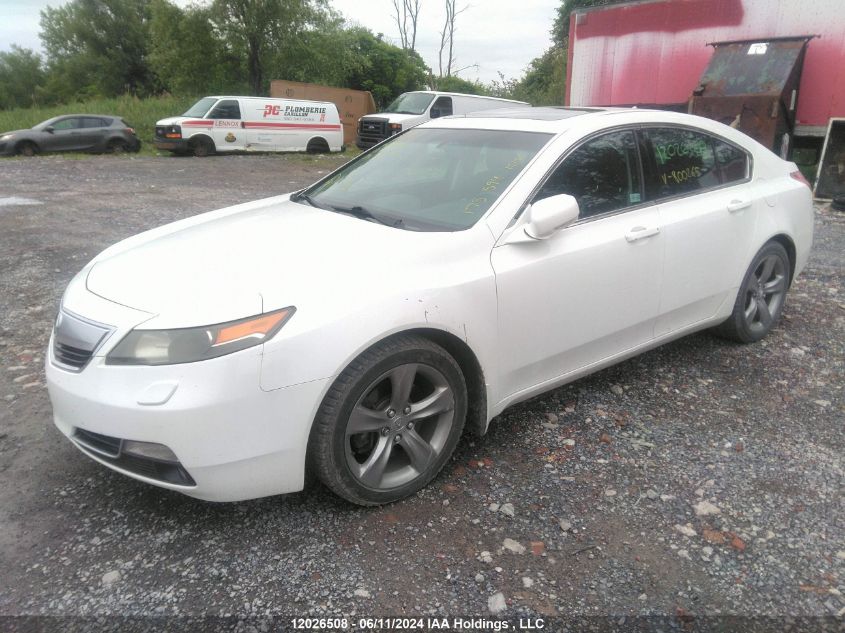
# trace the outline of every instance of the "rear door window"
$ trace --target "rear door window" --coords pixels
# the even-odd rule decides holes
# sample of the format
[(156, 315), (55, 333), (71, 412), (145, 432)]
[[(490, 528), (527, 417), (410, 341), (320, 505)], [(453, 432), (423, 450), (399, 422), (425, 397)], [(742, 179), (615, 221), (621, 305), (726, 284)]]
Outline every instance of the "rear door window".
[(85, 117), (82, 119), (83, 123), (83, 127), (88, 128), (98, 128), (107, 127), (110, 123), (109, 121), (103, 118), (95, 117)]
[(654, 164), (654, 172), (649, 180), (649, 195), (654, 198), (665, 198), (699, 192), (719, 186), (721, 181), (713, 146), (714, 137), (696, 131), (680, 128), (652, 128), (647, 130), (647, 138), (651, 148)]

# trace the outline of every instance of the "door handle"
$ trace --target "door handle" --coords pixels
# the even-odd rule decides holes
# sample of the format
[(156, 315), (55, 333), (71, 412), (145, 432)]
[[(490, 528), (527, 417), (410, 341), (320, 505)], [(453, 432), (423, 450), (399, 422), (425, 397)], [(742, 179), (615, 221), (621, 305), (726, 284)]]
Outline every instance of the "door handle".
[(660, 227), (653, 227), (649, 228), (642, 226), (636, 226), (629, 230), (625, 235), (625, 239), (629, 242), (633, 242), (656, 235), (660, 233)]
[(735, 199), (728, 202), (727, 208), (729, 212), (734, 213), (749, 208), (751, 205), (751, 200), (746, 200)]

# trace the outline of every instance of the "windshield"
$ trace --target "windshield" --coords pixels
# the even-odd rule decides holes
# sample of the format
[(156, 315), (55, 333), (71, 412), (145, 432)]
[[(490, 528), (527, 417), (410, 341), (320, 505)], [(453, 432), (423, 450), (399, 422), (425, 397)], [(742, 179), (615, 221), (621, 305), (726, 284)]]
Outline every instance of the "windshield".
[(189, 117), (204, 117), (213, 104), (216, 103), (217, 99), (212, 97), (206, 97), (201, 99), (185, 112), (182, 116)]
[(350, 213), (399, 228), (423, 231), (455, 231), (472, 227), (553, 135), (540, 133), (495, 130), (418, 128), (409, 131), (375, 148), (293, 199), (328, 209)]
[(420, 115), (425, 111), (433, 100), (435, 95), (430, 94), (409, 92), (402, 94), (387, 107), (384, 112), (408, 114)]

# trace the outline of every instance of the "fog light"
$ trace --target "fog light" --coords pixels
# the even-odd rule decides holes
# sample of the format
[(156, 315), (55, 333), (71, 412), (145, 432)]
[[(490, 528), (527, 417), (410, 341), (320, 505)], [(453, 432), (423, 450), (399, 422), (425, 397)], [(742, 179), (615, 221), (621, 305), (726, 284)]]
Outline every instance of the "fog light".
[(178, 462), (176, 455), (166, 446), (161, 444), (128, 440), (124, 440), (122, 444), (121, 453), (162, 461), (173, 462)]

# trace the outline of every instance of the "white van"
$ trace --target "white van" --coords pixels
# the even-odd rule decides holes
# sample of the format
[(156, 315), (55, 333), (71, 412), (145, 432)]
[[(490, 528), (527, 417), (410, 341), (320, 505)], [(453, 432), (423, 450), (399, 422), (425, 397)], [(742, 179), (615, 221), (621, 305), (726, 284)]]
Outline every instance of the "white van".
[(382, 112), (362, 117), (359, 121), (356, 145), (362, 149), (366, 149), (397, 133), (435, 118), (492, 109), (526, 106), (531, 104), (518, 101), (491, 97), (465, 94), (433, 91), (416, 91), (401, 94)]
[(343, 147), (343, 131), (336, 105), (330, 102), (236, 96), (209, 96), (201, 99), (182, 115), (161, 120), (156, 123), (154, 144), (156, 148), (180, 154), (191, 153), (196, 156), (207, 156), (218, 152), (251, 151), (278, 152), (298, 151), (319, 152), (341, 151)]

